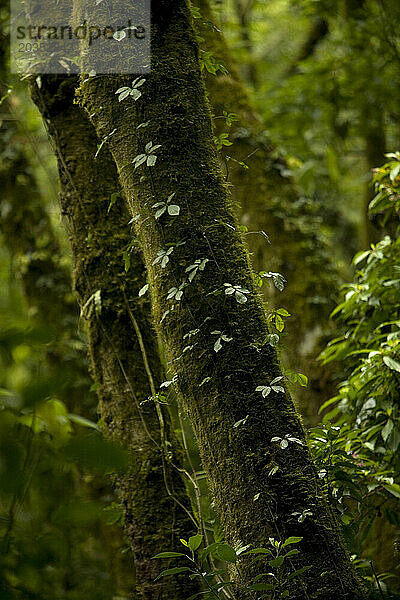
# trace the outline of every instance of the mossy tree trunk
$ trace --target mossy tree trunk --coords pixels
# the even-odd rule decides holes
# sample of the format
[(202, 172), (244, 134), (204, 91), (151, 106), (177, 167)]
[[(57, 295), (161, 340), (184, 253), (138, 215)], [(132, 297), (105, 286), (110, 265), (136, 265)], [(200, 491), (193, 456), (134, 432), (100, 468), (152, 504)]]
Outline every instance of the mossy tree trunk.
[[(163, 371), (159, 357), (156, 338), (149, 320), (150, 311), (148, 300), (137, 296), (144, 283), (144, 267), (128, 224), (129, 216), (120, 196), (121, 191), (114, 163), (107, 149), (103, 148), (95, 159), (99, 140), (83, 111), (73, 103), (76, 77), (42, 76), (39, 88), (36, 81), (31, 83), (31, 93), (43, 116), (56, 151), (62, 187), (61, 201), (63, 214), (67, 221), (75, 265), (74, 281), (81, 308), (87, 322), (93, 378), (99, 387), (100, 413), (107, 433), (130, 448), (133, 464), (128, 473), (119, 477), (117, 483), (125, 515), (125, 530), (133, 552), (136, 575), (137, 597), (152, 600), (164, 598), (181, 600), (198, 591), (197, 584), (178, 577), (177, 582), (167, 578), (154, 582), (161, 566), (151, 558), (159, 551), (179, 544), (178, 538), (193, 533), (195, 525), (189, 516), (189, 504), (184, 484), (177, 469), (181, 458), (174, 439), (168, 412), (148, 398), (156, 394), (163, 379)], [(125, 274), (123, 256), (126, 249), (130, 257), (130, 270)]]
[[(267, 342), (267, 323), (218, 162), (212, 137), (211, 122), (199, 66), (197, 45), (186, 0), (152, 0), (152, 72), (142, 87), (142, 97), (136, 102), (131, 97), (119, 103), (115, 92), (123, 85), (131, 85), (131, 78), (98, 76), (82, 80), (78, 99), (90, 117), (101, 140), (116, 130), (108, 140), (132, 214), (148, 273), (155, 325), (163, 339), (171, 371), (177, 378), (177, 387), (193, 425), (214, 503), (230, 543), (265, 545), (269, 537), (302, 536), (301, 552), (294, 560), (296, 566), (313, 566), (290, 590), (290, 598), (349, 599), (363, 598), (363, 592), (355, 576), (335, 521), (320, 492), (318, 480), (299, 419), (286, 391), (272, 390), (266, 398), (258, 388), (266, 389), (281, 373), (274, 350)], [(160, 252), (173, 247), (169, 262), (164, 268), (155, 260)], [(249, 581), (258, 570), (244, 562), (242, 568), (243, 580)], [(285, 450), (271, 438), (296, 437), (303, 445), (291, 441)], [(312, 515), (301, 524), (293, 513), (311, 509)], [(222, 349), (215, 351), (216, 338), (222, 335), (223, 331)], [(137, 168), (133, 165), (144, 157), (145, 162)], [(148, 123), (147, 127), (137, 128), (141, 123)]]

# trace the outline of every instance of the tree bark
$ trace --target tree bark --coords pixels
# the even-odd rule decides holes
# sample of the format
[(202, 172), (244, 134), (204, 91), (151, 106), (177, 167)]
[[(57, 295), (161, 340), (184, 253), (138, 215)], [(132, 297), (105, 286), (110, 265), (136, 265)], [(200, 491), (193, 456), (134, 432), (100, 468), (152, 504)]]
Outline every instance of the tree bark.
[[(266, 545), (269, 536), (284, 538), (290, 535), (302, 535), (301, 554), (293, 560), (297, 566), (313, 566), (290, 590), (291, 598), (355, 599), (364, 597), (349, 560), (335, 520), (319, 490), (318, 480), (299, 420), (288, 393), (274, 390), (265, 399), (257, 387), (268, 385), (281, 374), (274, 350), (267, 342), (268, 329), (265, 316), (249, 265), (248, 256), (236, 223), (213, 143), (210, 117), (199, 67), (197, 46), (187, 3), (183, 0), (152, 0), (152, 72), (143, 87), (143, 96), (135, 103), (131, 97), (119, 103), (115, 92), (123, 85), (130, 85), (131, 78), (98, 76), (82, 80), (79, 101), (90, 117), (101, 139), (116, 131), (108, 140), (135, 223), (135, 228), (144, 256), (151, 293), (154, 323), (164, 342), (168, 361), (195, 432), (213, 500), (229, 541), (234, 544)], [(174, 194), (173, 205), (180, 207), (155, 219), (156, 203), (165, 203)], [(159, 251), (173, 246), (170, 264), (163, 269), (154, 261)], [(293, 442), (284, 451), (271, 437), (297, 437), (303, 445)], [(242, 562), (243, 581), (251, 581), (257, 569)], [(145, 152), (158, 157), (135, 169), (133, 163)], [(225, 332), (226, 339), (220, 352), (215, 352), (215, 331)], [(300, 524), (294, 513), (310, 507), (313, 515)], [(190, 280), (187, 275), (199, 264), (204, 266)], [(149, 127), (136, 129), (144, 121)], [(243, 418), (246, 422), (234, 427)]]
[[(99, 406), (106, 433), (130, 448), (133, 466), (128, 473), (119, 477), (117, 483), (125, 514), (125, 530), (134, 555), (137, 597), (152, 600), (164, 598), (181, 600), (198, 591), (198, 585), (180, 577), (175, 581), (167, 578), (154, 582), (160, 567), (152, 558), (159, 551), (179, 544), (178, 539), (193, 532), (195, 525), (189, 516), (189, 504), (184, 484), (178, 470), (181, 458), (173, 433), (168, 413), (148, 396), (155, 396), (164, 377), (159, 357), (156, 338), (149, 320), (150, 309), (147, 299), (137, 297), (144, 282), (144, 268), (128, 224), (129, 216), (120, 197), (111, 207), (112, 194), (121, 192), (114, 163), (106, 148), (101, 149), (97, 158), (98, 138), (82, 110), (73, 103), (76, 77), (41, 76), (40, 88), (35, 81), (31, 83), (31, 93), (42, 114), (56, 150), (62, 187), (61, 201), (62, 211), (66, 218), (75, 262), (74, 282), (82, 312), (87, 322), (92, 375), (98, 386)], [(124, 272), (122, 253), (133, 244), (129, 273)]]

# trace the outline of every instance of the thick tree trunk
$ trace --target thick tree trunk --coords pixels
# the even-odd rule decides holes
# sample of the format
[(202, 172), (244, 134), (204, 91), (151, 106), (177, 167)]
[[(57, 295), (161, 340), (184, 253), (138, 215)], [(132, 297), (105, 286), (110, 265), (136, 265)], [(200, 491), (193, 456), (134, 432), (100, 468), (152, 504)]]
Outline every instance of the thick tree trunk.
[[(189, 517), (188, 502), (185, 487), (175, 465), (180, 465), (180, 457), (171, 429), (169, 414), (148, 397), (155, 395), (163, 379), (156, 338), (149, 321), (150, 308), (146, 299), (137, 296), (144, 283), (144, 268), (128, 225), (129, 217), (120, 196), (111, 207), (112, 200), (121, 192), (115, 166), (107, 149), (103, 148), (95, 159), (98, 143), (95, 132), (81, 109), (73, 103), (76, 79), (72, 77), (42, 76), (39, 88), (36, 82), (31, 85), (32, 96), (43, 116), (56, 150), (62, 187), (62, 211), (68, 223), (75, 264), (75, 286), (83, 314), (87, 320), (92, 374), (99, 387), (100, 412), (106, 432), (130, 448), (133, 465), (127, 474), (118, 478), (118, 486), (125, 513), (125, 529), (133, 551), (136, 574), (137, 597), (151, 600), (164, 598), (182, 600), (199, 590), (197, 585), (180, 578), (176, 581), (167, 578), (154, 583), (160, 567), (152, 558), (159, 551), (178, 543), (178, 536), (191, 534), (196, 526)], [(134, 248), (130, 254), (131, 268), (125, 274), (122, 253), (133, 244)]]
[[(88, 317), (92, 372), (95, 381), (102, 385), (98, 391), (101, 415), (107, 432), (130, 448), (134, 457), (132, 471), (119, 478), (118, 485), (125, 511), (125, 528), (132, 547), (135, 561), (137, 597), (152, 600), (164, 598), (181, 600), (198, 591), (197, 583), (187, 584), (187, 579), (154, 581), (160, 566), (151, 559), (157, 552), (177, 542), (179, 536), (192, 533), (196, 526), (188, 516), (189, 503), (180, 474), (171, 466), (172, 461), (180, 467), (180, 455), (167, 413), (157, 413), (152, 402), (146, 407), (138, 408), (152, 393), (151, 377), (157, 390), (163, 376), (155, 337), (149, 322), (150, 309), (146, 301), (138, 299), (137, 293), (144, 283), (143, 264), (138, 254), (133, 252), (131, 271), (125, 275), (123, 268), (122, 253), (132, 240), (128, 225), (129, 218), (121, 200), (108, 212), (112, 193), (121, 191), (115, 166), (107, 150), (94, 162), (98, 139), (87, 117), (73, 102), (76, 78), (43, 77), (40, 88), (32, 83), (32, 93), (44, 117), (57, 152), (61, 177), (63, 214), (68, 218), (75, 261), (75, 284), (82, 307), (99, 288), (104, 309), (98, 320), (90, 302), (85, 313)], [(55, 370), (63, 369), (63, 378), (69, 368), (71, 381), (85, 381), (88, 366), (83, 353), (66, 362), (65, 354), (71, 343), (71, 335), (77, 335), (79, 313), (72, 293), (70, 273), (62, 266), (62, 254), (24, 151), (15, 115), (7, 98), (1, 106), (2, 120), (1, 135), (8, 146), (0, 171), (1, 194), (0, 207), (1, 213), (0, 228), (6, 244), (14, 258), (22, 263), (20, 271), (23, 288), (29, 306), (35, 309), (36, 317), (57, 332), (57, 342), (50, 347), (49, 359)], [(70, 411), (92, 417), (95, 413), (94, 406), (83, 405), (84, 390), (75, 383), (66, 400)], [(122, 546), (103, 531), (101, 535), (114, 564)], [(133, 579), (125, 564), (117, 567), (116, 576), (120, 579), (125, 569), (125, 578), (118, 590), (127, 594)], [(143, 335), (147, 364), (137, 336)], [(164, 426), (164, 433), (160, 433), (160, 420)], [(134, 342), (128, 340), (130, 330)], [(1, 87), (1, 97), (7, 92)]]
[[(309, 597), (329, 600), (363, 598), (363, 593), (355, 576), (334, 519), (319, 490), (318, 480), (297, 414), (288, 393), (272, 390), (265, 399), (258, 387), (265, 389), (281, 374), (274, 350), (267, 342), (268, 328), (241, 236), (238, 231), (213, 144), (210, 118), (198, 62), (197, 47), (187, 4), (185, 0), (152, 0), (152, 72), (142, 87), (143, 95), (136, 103), (131, 97), (119, 103), (115, 92), (122, 85), (131, 85), (131, 78), (96, 76), (82, 81), (79, 99), (95, 126), (100, 139), (113, 134), (108, 140), (132, 214), (147, 269), (153, 306), (154, 322), (164, 341), (168, 360), (195, 431), (214, 502), (229, 540), (233, 543), (263, 545), (270, 537), (302, 536), (301, 554), (293, 559), (297, 566), (312, 565), (311, 569), (290, 590), (293, 600)], [(164, 268), (154, 262), (159, 252), (174, 247), (168, 266)], [(296, 437), (303, 443), (290, 442), (284, 451), (271, 437)], [(312, 515), (301, 524), (293, 513), (310, 507)], [(242, 570), (244, 580), (251, 580), (256, 570), (244, 562)], [(174, 208), (155, 218), (155, 213), (168, 199)], [(215, 352), (216, 331), (225, 333), (221, 351)], [(147, 159), (138, 169), (133, 166), (147, 154), (156, 158)], [(146, 128), (136, 129), (143, 122), (149, 123)]]

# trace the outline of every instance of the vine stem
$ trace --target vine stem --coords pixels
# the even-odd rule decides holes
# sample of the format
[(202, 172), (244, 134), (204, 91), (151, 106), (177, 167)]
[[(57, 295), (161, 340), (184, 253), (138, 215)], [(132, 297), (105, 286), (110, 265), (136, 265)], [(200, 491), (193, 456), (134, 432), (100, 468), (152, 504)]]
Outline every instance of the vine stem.
[(371, 559), (369, 562), (374, 579), (375, 578), (380, 595), (383, 600), (385, 599), (384, 594), (380, 583), (379, 578), (374, 567), (373, 562)]

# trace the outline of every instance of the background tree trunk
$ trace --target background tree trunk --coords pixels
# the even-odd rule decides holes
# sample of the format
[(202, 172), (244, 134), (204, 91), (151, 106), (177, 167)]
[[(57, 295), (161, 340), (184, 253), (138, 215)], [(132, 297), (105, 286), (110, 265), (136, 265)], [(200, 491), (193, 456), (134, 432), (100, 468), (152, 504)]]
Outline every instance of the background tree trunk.
[[(368, 63), (368, 78), (365, 82), (359, 96), (359, 122), (364, 140), (364, 146), (365, 164), (370, 176), (373, 169), (382, 165), (385, 159), (386, 145), (385, 120), (385, 104), (369, 84), (380, 76), (376, 69), (376, 63)], [(354, 28), (358, 26), (358, 22), (365, 22), (367, 9), (365, 0), (345, 0), (344, 8), (348, 29), (349, 43), (353, 45), (354, 55), (365, 50), (355, 41), (358, 37), (354, 33)], [(367, 249), (371, 243), (377, 243), (382, 236), (382, 232), (375, 226), (368, 213), (369, 204), (375, 195), (373, 185), (372, 187), (369, 176), (365, 187), (364, 198), (363, 229), (361, 239), (362, 246)]]
[(256, 89), (258, 80), (257, 68), (253, 54), (253, 45), (251, 37), (251, 22), (252, 10), (254, 6), (254, 0), (235, 0), (234, 4), (236, 15), (240, 29), (240, 36), (243, 50), (247, 53), (244, 69), (245, 77)]
[[(241, 222), (253, 233), (246, 236), (251, 255), (252, 263), (256, 271), (272, 271), (282, 273), (287, 280), (284, 292), (280, 292), (271, 284), (265, 293), (274, 308), (284, 307), (292, 315), (287, 324), (287, 330), (284, 335), (284, 355), (289, 367), (306, 374), (309, 378), (309, 388), (305, 391), (296, 388), (294, 392), (299, 410), (309, 423), (316, 423), (319, 406), (334, 393), (331, 377), (331, 368), (325, 368), (315, 362), (321, 348), (321, 333), (329, 328), (328, 321), (330, 313), (334, 306), (341, 279), (338, 269), (332, 258), (332, 254), (321, 230), (323, 223), (315, 207), (305, 201), (292, 179), (286, 162), (265, 134), (265, 126), (252, 107), (246, 88), (240, 78), (227, 42), (222, 34), (208, 25), (214, 20), (208, 0), (195, 0), (203, 18), (195, 20), (196, 29), (205, 41), (205, 47), (227, 66), (228, 73), (206, 74), (206, 85), (214, 117), (215, 134), (228, 131), (232, 146), (225, 148), (223, 155), (235, 159), (226, 163), (228, 180), (232, 183), (231, 193), (233, 201), (238, 205)], [(236, 113), (239, 119), (228, 128), (222, 116), (224, 111)], [(271, 241), (270, 245), (262, 234), (256, 231), (266, 231)], [(248, 165), (248, 169), (241, 167), (237, 161), (243, 161)]]

